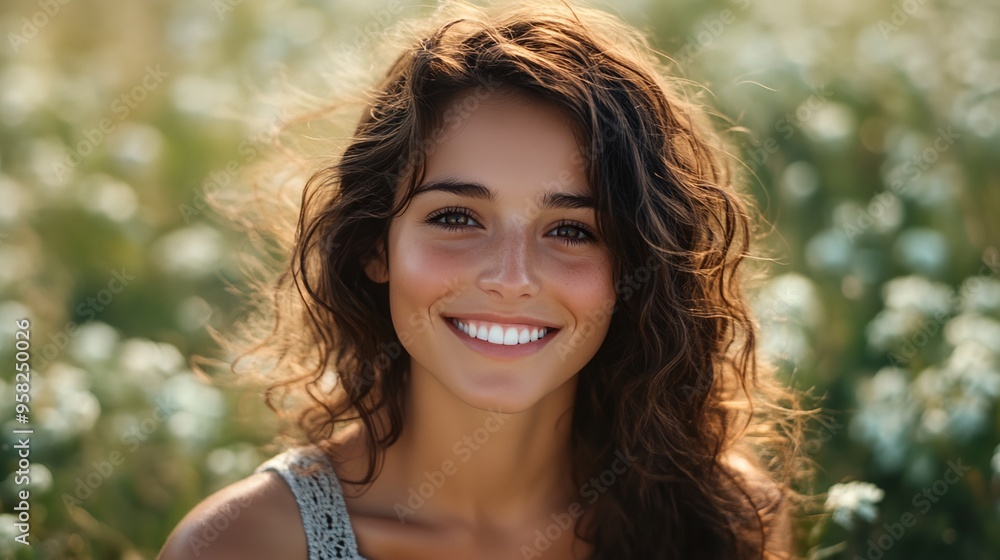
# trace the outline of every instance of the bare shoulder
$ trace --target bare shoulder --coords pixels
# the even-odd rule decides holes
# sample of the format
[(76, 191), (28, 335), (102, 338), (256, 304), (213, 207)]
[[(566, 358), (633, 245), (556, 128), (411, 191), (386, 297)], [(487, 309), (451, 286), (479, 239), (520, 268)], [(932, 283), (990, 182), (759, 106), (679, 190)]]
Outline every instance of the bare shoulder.
[(757, 459), (744, 452), (731, 450), (720, 457), (720, 462), (738, 481), (743, 490), (747, 492), (758, 509), (764, 509), (768, 510), (779, 507), (784, 500), (784, 492), (782, 487), (760, 463)]
[(306, 539), (301, 517), (292, 491), (278, 473), (267, 471), (254, 474), (223, 488), (206, 498), (188, 513), (171, 533), (158, 556), (158, 560), (178, 560), (196, 558), (204, 560), (222, 560), (251, 558), (268, 559), (307, 559)]
[(720, 458), (722, 464), (734, 477), (741, 488), (749, 497), (763, 526), (765, 541), (765, 558), (777, 560), (794, 558), (794, 545), (790, 502), (788, 489), (774, 479), (770, 473), (753, 457), (745, 453), (730, 451)]

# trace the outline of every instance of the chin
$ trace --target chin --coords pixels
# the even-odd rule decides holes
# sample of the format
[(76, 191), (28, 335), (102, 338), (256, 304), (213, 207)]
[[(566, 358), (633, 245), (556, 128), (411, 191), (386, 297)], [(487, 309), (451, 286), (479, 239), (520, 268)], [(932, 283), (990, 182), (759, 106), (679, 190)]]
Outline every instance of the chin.
[(488, 374), (472, 380), (467, 377), (442, 381), (459, 400), (471, 407), (486, 411), (497, 411), (514, 414), (525, 411), (537, 405), (566, 384), (555, 381), (543, 384), (538, 378), (530, 379), (518, 378), (507, 375)]
[(529, 409), (538, 403), (545, 396), (533, 392), (514, 387), (499, 387), (495, 386), (489, 387), (482, 387), (472, 388), (468, 387), (452, 389), (456, 397), (468, 406), (485, 411), (508, 413), (512, 414), (522, 412)]

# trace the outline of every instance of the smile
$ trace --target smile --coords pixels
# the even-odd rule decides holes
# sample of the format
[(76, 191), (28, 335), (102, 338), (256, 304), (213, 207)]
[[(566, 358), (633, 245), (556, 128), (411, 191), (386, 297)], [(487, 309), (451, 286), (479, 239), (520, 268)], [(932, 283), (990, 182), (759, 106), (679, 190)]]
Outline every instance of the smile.
[(560, 329), (527, 325), (506, 325), (476, 320), (462, 320), (450, 317), (443, 317), (450, 330), (469, 347), (477, 352), (495, 358), (516, 358), (533, 354), (545, 346)]
[(547, 327), (528, 327), (504, 326), (494, 323), (471, 321), (466, 322), (450, 317), (451, 322), (457, 327), (472, 338), (477, 338), (494, 344), (511, 346), (531, 342), (545, 337), (548, 332)]

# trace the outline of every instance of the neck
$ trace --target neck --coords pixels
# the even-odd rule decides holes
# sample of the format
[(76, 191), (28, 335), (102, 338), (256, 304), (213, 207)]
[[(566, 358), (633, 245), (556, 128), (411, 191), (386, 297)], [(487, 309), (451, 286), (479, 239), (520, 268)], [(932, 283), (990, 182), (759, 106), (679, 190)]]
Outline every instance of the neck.
[(576, 385), (575, 377), (549, 394), (529, 409), (512, 414), (475, 408), (461, 401), (419, 365), (413, 363), (406, 405), (406, 418), (401, 436), (387, 451), (385, 466), (399, 473), (401, 495), (406, 497), (406, 521), (442, 521), (475, 527), (505, 525), (524, 520), (526, 513), (563, 510), (574, 495), (571, 473), (571, 424)]

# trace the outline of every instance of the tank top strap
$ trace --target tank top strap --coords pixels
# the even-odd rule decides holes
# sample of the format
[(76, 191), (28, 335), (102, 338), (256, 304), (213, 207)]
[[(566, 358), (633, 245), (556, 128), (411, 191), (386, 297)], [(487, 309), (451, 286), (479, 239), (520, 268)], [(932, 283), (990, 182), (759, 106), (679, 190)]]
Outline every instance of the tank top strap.
[(331, 463), (321, 449), (313, 445), (291, 448), (262, 463), (254, 472), (275, 471), (284, 479), (292, 491), (300, 511), (305, 531), (310, 560), (336, 559), (355, 560), (365, 560), (358, 552), (355, 533), (349, 519), (342, 488)]

